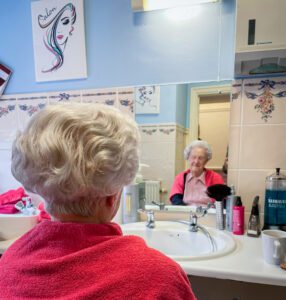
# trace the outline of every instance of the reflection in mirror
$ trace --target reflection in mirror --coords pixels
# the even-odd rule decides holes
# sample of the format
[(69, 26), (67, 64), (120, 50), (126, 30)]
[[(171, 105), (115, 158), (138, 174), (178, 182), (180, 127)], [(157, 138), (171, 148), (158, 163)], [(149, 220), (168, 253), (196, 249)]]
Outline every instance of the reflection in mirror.
[(206, 167), (207, 168), (218, 173), (222, 176), (225, 183), (227, 182), (227, 177), (223, 169), (226, 157), (228, 145), (229, 118), (230, 104), (230, 82), (211, 82), (200, 84), (172, 84), (160, 86), (160, 110), (158, 114), (145, 114), (135, 115), (136, 120), (139, 125), (141, 136), (141, 146), (140, 163), (148, 165), (141, 168), (141, 173), (146, 181), (146, 204), (150, 204), (154, 199), (154, 186), (158, 186), (158, 182), (160, 182), (161, 194), (160, 192), (159, 202), (163, 202), (167, 205), (171, 204), (169, 198), (172, 186), (176, 175), (189, 168), (189, 162), (184, 159), (183, 153), (186, 146), (192, 141), (198, 139), (206, 140), (211, 145), (213, 154), (212, 159), (207, 162)]

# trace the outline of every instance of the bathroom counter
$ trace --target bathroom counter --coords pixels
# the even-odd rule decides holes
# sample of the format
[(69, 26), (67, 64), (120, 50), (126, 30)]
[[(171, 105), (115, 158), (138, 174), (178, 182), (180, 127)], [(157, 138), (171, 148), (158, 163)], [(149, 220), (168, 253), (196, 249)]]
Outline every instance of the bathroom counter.
[(262, 247), (262, 240), (261, 236), (258, 238), (248, 237), (247, 235), (239, 236), (233, 235), (237, 245), (236, 249), (231, 253), (225, 256), (212, 259), (193, 261), (183, 261), (179, 263), (188, 275), (207, 277), (222, 279), (227, 279), (246, 282), (282, 286), (286, 286), (286, 271), (277, 266), (268, 264), (263, 260)]
[[(282, 286), (286, 286), (286, 271), (277, 266), (271, 265), (265, 262), (264, 262), (262, 254), (262, 241), (261, 236), (257, 238), (248, 237), (247, 235), (239, 236), (233, 235), (236, 242), (236, 249), (231, 253), (225, 256), (216, 258), (193, 261), (183, 261), (178, 262), (188, 275), (216, 278), (219, 279), (226, 279), (245, 282)], [(16, 239), (0, 241), (0, 256)]]
[[(188, 275), (207, 277), (222, 279), (228, 279), (238, 281), (272, 285), (281, 286), (286, 286), (286, 270), (282, 270), (279, 266), (271, 265), (264, 261), (262, 251), (262, 240), (261, 235), (259, 238), (249, 237), (245, 234), (242, 236), (236, 235), (232, 235), (236, 243), (236, 249), (231, 253), (225, 256), (211, 259), (192, 261), (183, 261), (178, 262)], [(155, 220), (189, 220), (189, 211), (196, 208), (184, 206), (175, 209), (173, 206), (167, 206), (167, 211), (159, 211), (157, 206), (150, 205), (145, 209), (150, 209), (154, 211), (155, 215)], [(215, 215), (215, 210), (210, 209), (208, 213), (205, 217), (199, 219), (199, 224), (204, 226), (215, 227), (216, 222)], [(146, 215), (140, 213), (140, 221), (146, 221)], [(245, 218), (247, 221), (250, 215), (248, 213)]]

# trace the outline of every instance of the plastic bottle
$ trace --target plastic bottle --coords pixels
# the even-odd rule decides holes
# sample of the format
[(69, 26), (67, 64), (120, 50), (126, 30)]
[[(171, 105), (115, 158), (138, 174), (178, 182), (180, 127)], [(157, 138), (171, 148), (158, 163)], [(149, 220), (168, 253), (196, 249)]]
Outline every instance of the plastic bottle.
[(244, 207), (242, 204), (241, 197), (237, 196), (237, 199), (234, 207), (233, 208), (233, 234), (239, 235), (243, 235), (244, 233)]
[(237, 198), (237, 197), (235, 194), (235, 190), (234, 185), (231, 185), (231, 195), (229, 195), (226, 199), (226, 230), (232, 232), (233, 222), (233, 208), (235, 205)]

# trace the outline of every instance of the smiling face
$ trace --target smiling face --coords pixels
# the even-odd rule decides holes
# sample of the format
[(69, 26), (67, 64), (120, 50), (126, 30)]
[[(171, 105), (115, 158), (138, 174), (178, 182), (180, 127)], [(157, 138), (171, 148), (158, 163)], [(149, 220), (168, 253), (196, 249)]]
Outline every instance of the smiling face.
[(203, 173), (204, 169), (205, 166), (208, 160), (207, 156), (207, 152), (206, 149), (200, 147), (196, 147), (194, 148), (193, 148), (190, 154), (189, 159), (190, 166), (190, 170), (194, 176), (198, 177), (199, 176)]
[(56, 38), (59, 45), (62, 45), (66, 43), (68, 38), (71, 34), (74, 29), (74, 28), (72, 25), (72, 11), (68, 9), (64, 11), (59, 20), (56, 32)]

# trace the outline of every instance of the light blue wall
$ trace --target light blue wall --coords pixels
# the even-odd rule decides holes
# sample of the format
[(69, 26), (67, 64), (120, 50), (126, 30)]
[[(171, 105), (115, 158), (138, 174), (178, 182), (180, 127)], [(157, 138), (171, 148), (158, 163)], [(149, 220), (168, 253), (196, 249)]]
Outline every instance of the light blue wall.
[(7, 94), (19, 93), (104, 87), (185, 82), (195, 82), (231, 79), (233, 75), (235, 0), (224, 0), (220, 3), (201, 5), (201, 11), (197, 17), (190, 19), (175, 22), (167, 18), (166, 11), (158, 11), (143, 13), (132, 13), (129, 0), (84, 0), (88, 75), (88, 79), (40, 83), (35, 82), (31, 16), (31, 2), (27, 0), (1, 0), (0, 19), (1, 36), (0, 61), (12, 68), (14, 72), (6, 90)]
[(177, 90), (176, 109), (176, 123), (182, 125), (180, 126), (186, 127), (187, 111), (187, 106), (189, 101), (188, 94), (188, 88), (189, 84), (180, 84), (182, 85), (177, 85)]

